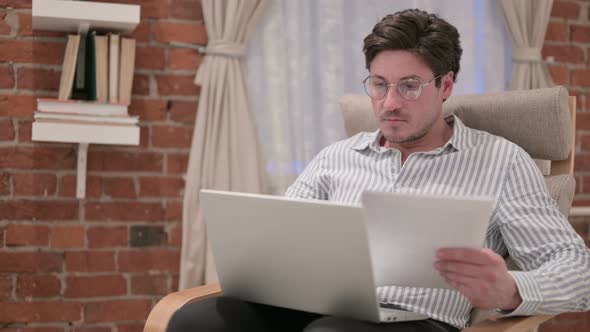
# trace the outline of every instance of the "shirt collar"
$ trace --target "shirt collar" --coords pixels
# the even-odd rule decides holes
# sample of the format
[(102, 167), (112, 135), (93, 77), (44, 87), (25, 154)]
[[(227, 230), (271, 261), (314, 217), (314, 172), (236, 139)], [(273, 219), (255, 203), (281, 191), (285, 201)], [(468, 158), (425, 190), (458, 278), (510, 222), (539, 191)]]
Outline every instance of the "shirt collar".
[[(445, 118), (446, 122), (453, 127), (453, 134), (449, 141), (444, 144), (444, 145), (429, 152), (440, 152), (450, 147), (457, 151), (469, 148), (472, 144), (473, 140), (469, 139), (470, 131), (457, 116), (452, 115)], [(373, 132), (367, 132), (362, 135), (359, 140), (352, 145), (352, 150), (361, 151), (369, 147), (374, 151), (379, 152), (385, 150), (379, 144), (383, 135), (380, 129)]]

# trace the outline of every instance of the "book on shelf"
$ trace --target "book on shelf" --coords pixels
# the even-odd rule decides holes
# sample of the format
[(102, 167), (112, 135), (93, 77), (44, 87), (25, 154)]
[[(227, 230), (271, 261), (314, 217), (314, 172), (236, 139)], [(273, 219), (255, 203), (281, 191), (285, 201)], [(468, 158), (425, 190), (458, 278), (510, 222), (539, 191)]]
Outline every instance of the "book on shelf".
[(106, 103), (108, 100), (108, 37), (95, 35), (95, 41), (96, 75), (96, 93), (97, 97), (96, 100), (101, 103)]
[(68, 38), (65, 51), (60, 80), (58, 96), (58, 100), (68, 100), (71, 96), (73, 84), (77, 58), (78, 50), (80, 42), (80, 35), (68, 35)]
[(121, 38), (119, 68), (119, 93), (118, 95), (120, 103), (127, 104), (131, 104), (132, 88), (134, 67), (135, 63), (136, 43), (135, 39), (129, 38)]
[(125, 124), (132, 125), (137, 124), (140, 119), (136, 116), (117, 116), (95, 115), (76, 114), (66, 113), (48, 112), (38, 111), (34, 113), (34, 120), (48, 120), (71, 121), (75, 121), (93, 123)]
[(109, 76), (108, 80), (109, 88), (108, 101), (111, 103), (116, 103), (119, 101), (118, 94), (119, 68), (119, 58), (120, 38), (119, 34), (113, 33), (108, 33), (109, 49)]
[(45, 112), (56, 113), (78, 114), (89, 115), (120, 116), (128, 116), (128, 105), (116, 103), (117, 104), (109, 103), (101, 103), (93, 101), (73, 100), (62, 100), (46, 98), (37, 98), (37, 110)]
[(84, 142), (96, 144), (118, 144), (135, 145), (139, 144), (140, 128), (134, 125), (127, 125), (88, 123), (81, 123), (61, 121), (36, 120), (33, 124), (33, 131), (32, 136), (33, 140), (40, 141), (65, 142), (78, 143)]

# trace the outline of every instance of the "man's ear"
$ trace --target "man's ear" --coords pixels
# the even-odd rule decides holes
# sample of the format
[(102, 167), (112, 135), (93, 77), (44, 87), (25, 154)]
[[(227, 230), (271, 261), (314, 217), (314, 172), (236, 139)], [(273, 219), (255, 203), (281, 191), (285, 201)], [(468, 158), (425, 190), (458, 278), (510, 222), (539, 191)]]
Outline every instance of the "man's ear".
[(441, 95), (443, 100), (447, 99), (451, 96), (454, 84), (454, 72), (450, 71), (442, 77), (441, 82)]

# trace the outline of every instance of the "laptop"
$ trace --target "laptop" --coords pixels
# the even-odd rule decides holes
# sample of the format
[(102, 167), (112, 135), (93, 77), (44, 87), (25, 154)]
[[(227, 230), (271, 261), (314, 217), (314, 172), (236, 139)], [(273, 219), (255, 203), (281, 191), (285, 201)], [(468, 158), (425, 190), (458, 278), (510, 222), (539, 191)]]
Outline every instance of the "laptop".
[[(427, 319), (427, 316), (408, 311), (394, 305), (380, 306), (376, 291), (379, 281), (392, 285), (404, 286), (404, 280), (396, 280), (398, 270), (412, 270), (422, 263), (432, 269), (433, 257), (425, 262), (411, 261), (401, 256), (396, 270), (392, 264), (380, 265), (376, 271), (372, 265), (379, 262), (371, 254), (371, 250), (376, 250), (379, 255), (385, 256), (386, 245), (370, 246), (369, 237), (379, 240), (378, 229), (371, 231), (371, 216), (362, 207), (327, 201), (293, 199), (277, 196), (206, 190), (201, 190), (201, 200), (208, 236), (216, 266), (220, 284), (225, 296), (233, 297), (247, 301), (321, 314), (352, 318), (372, 322), (388, 322)], [(381, 198), (389, 204), (396, 199), (384, 192), (363, 195), (363, 204), (376, 204), (383, 208)], [(482, 223), (482, 230), (475, 242), (482, 246), (490, 213), (470, 222)], [(391, 220), (392, 224), (411, 223), (396, 217)], [(421, 200), (421, 196), (407, 196), (410, 201)], [(435, 206), (432, 210), (433, 215), (442, 213)], [(380, 218), (376, 227), (384, 227)], [(420, 233), (406, 235), (420, 238)], [(408, 211), (403, 216), (408, 218), (412, 213)], [(432, 284), (437, 285), (437, 279), (433, 277)], [(479, 200), (465, 200), (469, 202), (483, 202)], [(396, 230), (382, 228), (387, 232)], [(397, 246), (392, 241), (389, 246)], [(381, 274), (376, 278), (375, 271)], [(401, 246), (396, 249), (405, 251)], [(421, 266), (417, 271), (426, 269)]]

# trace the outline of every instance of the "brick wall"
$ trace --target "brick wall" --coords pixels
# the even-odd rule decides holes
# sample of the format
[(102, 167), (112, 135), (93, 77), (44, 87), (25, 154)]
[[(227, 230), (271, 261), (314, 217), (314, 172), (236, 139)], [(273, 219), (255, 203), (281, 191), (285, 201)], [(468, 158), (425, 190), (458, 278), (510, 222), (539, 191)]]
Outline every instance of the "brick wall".
[(141, 331), (144, 319), (158, 299), (177, 288), (181, 237), (181, 214), (185, 172), (195, 117), (199, 90), (192, 81), (202, 57), (194, 51), (168, 46), (170, 41), (204, 44), (206, 39), (199, 0), (114, 0), (110, 2), (141, 4), (141, 22), (133, 34), (138, 43), (131, 113), (141, 117), (141, 145), (137, 147), (90, 145), (88, 157), (87, 199), (75, 199), (76, 165), (76, 149), (75, 145), (31, 142), (31, 124), (37, 96), (56, 96), (66, 39), (64, 33), (31, 31), (31, 0), (0, 0), (0, 331)]
[[(191, 82), (202, 57), (194, 51), (167, 46), (170, 41), (202, 44), (206, 42), (199, 0), (113, 0), (109, 2), (142, 4), (142, 20), (133, 35), (138, 41), (137, 57), (131, 113), (141, 116), (141, 145), (137, 147), (105, 146), (91, 145), (89, 153), (87, 199), (80, 201), (75, 198), (75, 176), (76, 150), (71, 144), (31, 143), (31, 122), (37, 96), (56, 96), (65, 44), (64, 33), (31, 32), (31, 0), (0, 0), (0, 331), (31, 332), (91, 331), (106, 332), (140, 331), (150, 309), (161, 296), (177, 288), (183, 184), (199, 91)], [(590, 69), (587, 64), (590, 50), (590, 3), (583, 1), (555, 1), (554, 6), (543, 52), (544, 56), (553, 56), (555, 61), (549, 68), (556, 83), (566, 85), (578, 98), (578, 114), (576, 178), (578, 183), (576, 205), (590, 205), (590, 112), (590, 96)], [(540, 331), (586, 331), (590, 329), (590, 317), (585, 312), (560, 315), (557, 320), (544, 324)], [(572, 219), (575, 229), (590, 242), (589, 219), (584, 217)]]
[[(590, 2), (584, 1), (563, 1), (555, 0), (553, 6), (542, 53), (544, 57), (554, 57), (554, 62), (549, 64), (549, 69), (555, 83), (566, 86), (572, 95), (577, 96), (577, 114), (575, 176), (577, 184), (574, 205), (579, 206), (590, 206), (590, 65)], [(559, 316), (554, 320), (543, 324), (539, 330), (540, 332), (569, 331), (575, 332), (590, 331), (590, 313), (568, 313)], [(586, 217), (570, 217), (570, 221), (578, 233), (585, 239), (586, 243), (590, 248), (590, 216)]]

